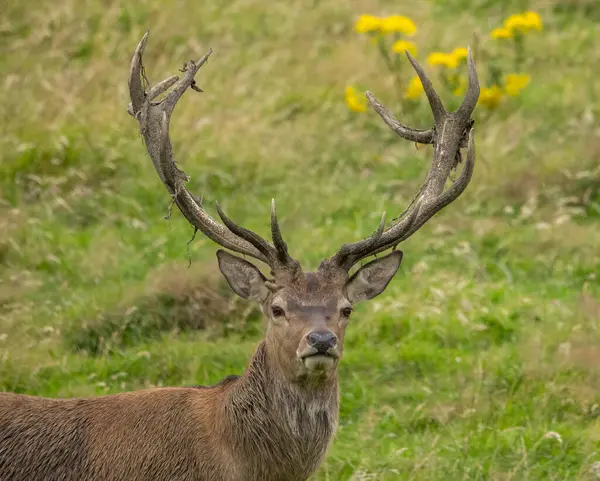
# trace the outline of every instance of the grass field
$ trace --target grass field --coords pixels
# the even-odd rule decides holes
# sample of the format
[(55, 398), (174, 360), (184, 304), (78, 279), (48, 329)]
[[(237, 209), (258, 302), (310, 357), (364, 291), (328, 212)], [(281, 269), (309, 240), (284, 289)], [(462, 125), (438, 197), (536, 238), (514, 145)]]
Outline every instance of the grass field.
[(426, 129), (432, 121), (426, 103), (400, 112), (394, 84), (372, 45), (352, 30), (358, 14), (408, 14), (418, 26), (419, 60), (432, 51), (468, 45), (478, 31), (483, 37), (509, 14), (533, 8), (544, 20), (544, 30), (528, 38), (526, 66), (533, 80), (523, 93), (492, 112), (476, 109), (477, 166), (467, 191), (402, 246), (404, 261), (399, 274), (383, 295), (357, 308), (348, 331), (341, 373), (341, 411), (338, 435), (315, 480), (480, 480), (600, 480), (600, 80), (600, 6), (595, 0), (304, 1), (229, 0), (188, 2), (68, 0), (19, 2), (7, 0), (0, 16), (0, 80), (4, 93), (0, 103), (0, 389), (54, 397), (98, 395), (156, 385), (208, 384), (243, 370), (265, 328), (254, 306), (233, 298), (217, 270), (214, 244), (200, 236), (190, 245), (190, 269), (186, 244), (193, 231), (178, 211), (166, 222), (169, 198), (145, 152), (135, 121), (126, 113), (128, 67), (133, 50), (147, 27), (152, 31), (144, 60), (151, 83), (176, 73), (184, 61), (201, 56), (210, 46), (216, 51), (197, 77), (204, 94), (187, 93), (172, 118), (171, 133), (178, 162), (192, 178), (189, 190), (202, 195), (211, 214), (217, 199), (236, 222), (267, 235), (270, 198), (274, 197), (292, 255), (312, 270), (341, 244), (372, 233), (384, 209), (390, 219), (401, 212), (427, 173), (432, 151), (396, 137), (373, 112), (351, 113), (343, 100), (347, 82), (369, 88), (407, 124)]

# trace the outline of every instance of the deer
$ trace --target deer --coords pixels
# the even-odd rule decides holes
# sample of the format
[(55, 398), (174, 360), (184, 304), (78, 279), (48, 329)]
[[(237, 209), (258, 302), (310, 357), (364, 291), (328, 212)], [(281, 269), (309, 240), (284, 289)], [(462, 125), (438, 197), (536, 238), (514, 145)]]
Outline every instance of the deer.
[[(148, 30), (138, 44), (132, 58), (129, 75), (129, 114), (137, 120), (141, 137), (161, 181), (177, 207), (192, 226), (221, 247), (216, 253), (219, 269), (235, 294), (260, 305), (267, 322), (266, 331), (242, 375), (227, 377), (214, 386), (178, 387), (157, 387), (85, 398), (55, 399), (12, 393), (0, 393), (0, 477), (3, 481), (80, 480), (111, 481), (306, 481), (321, 465), (336, 433), (339, 413), (338, 367), (343, 356), (344, 336), (355, 305), (381, 295), (399, 269), (403, 254), (396, 246), (410, 237), (438, 212), (459, 197), (469, 184), (474, 170), (475, 152), (472, 114), (479, 98), (479, 85), (473, 55), (468, 53), (468, 89), (458, 110), (447, 112), (425, 71), (409, 53), (405, 53), (421, 81), (433, 115), (434, 127), (422, 131), (400, 123), (370, 92), (365, 93), (371, 106), (397, 135), (413, 142), (433, 145), (433, 159), (426, 180), (403, 214), (387, 226), (385, 212), (375, 232), (362, 240), (343, 244), (332, 256), (321, 261), (316, 272), (304, 272), (300, 263), (291, 256), (281, 231), (273, 200), (270, 215), (271, 242), (232, 221), (216, 203), (220, 223), (208, 214), (201, 199), (187, 190), (188, 177), (175, 163), (169, 132), (170, 118), (178, 101), (189, 88), (201, 92), (194, 77), (213, 51), (209, 50), (200, 60), (185, 62), (181, 78), (173, 75), (152, 87), (148, 86), (142, 61), (149, 34)], [(463, 164), (459, 177), (446, 187), (451, 171)], [(268, 277), (248, 257), (270, 269)], [(467, 149), (464, 163), (461, 149)]]

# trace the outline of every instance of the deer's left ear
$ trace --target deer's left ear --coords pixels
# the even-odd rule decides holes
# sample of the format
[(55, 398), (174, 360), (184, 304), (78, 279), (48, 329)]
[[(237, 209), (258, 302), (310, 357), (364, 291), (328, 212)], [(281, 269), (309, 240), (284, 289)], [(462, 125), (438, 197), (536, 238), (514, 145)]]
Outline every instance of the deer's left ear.
[(366, 300), (372, 299), (383, 292), (399, 268), (403, 255), (402, 251), (397, 250), (384, 257), (376, 259), (362, 266), (347, 282), (345, 288), (348, 300), (353, 304)]

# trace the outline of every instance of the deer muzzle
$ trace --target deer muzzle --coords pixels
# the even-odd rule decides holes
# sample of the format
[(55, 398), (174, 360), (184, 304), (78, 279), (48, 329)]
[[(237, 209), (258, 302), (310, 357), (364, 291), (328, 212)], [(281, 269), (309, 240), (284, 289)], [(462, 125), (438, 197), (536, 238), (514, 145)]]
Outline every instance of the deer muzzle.
[(336, 335), (332, 332), (328, 330), (319, 330), (309, 332), (305, 337), (302, 348), (297, 351), (299, 359), (303, 362), (304, 366), (310, 370), (320, 370), (327, 369), (333, 366), (339, 358), (338, 340)]

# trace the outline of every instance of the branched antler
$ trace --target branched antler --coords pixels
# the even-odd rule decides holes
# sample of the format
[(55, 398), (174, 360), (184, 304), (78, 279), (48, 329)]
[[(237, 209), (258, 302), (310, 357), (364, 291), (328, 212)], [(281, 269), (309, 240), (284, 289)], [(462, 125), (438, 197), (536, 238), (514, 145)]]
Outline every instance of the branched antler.
[[(352, 266), (365, 257), (376, 254), (396, 245), (410, 237), (434, 215), (461, 195), (471, 180), (475, 159), (475, 154), (472, 113), (477, 103), (480, 89), (472, 53), (469, 48), (468, 57), (468, 90), (460, 107), (454, 112), (447, 112), (425, 71), (407, 51), (406, 54), (421, 81), (434, 117), (434, 128), (426, 130), (415, 130), (401, 123), (368, 91), (366, 95), (372, 108), (378, 113), (386, 124), (400, 136), (410, 141), (433, 145), (434, 149), (432, 165), (426, 180), (409, 206), (398, 221), (385, 229), (385, 213), (376, 232), (369, 237), (353, 244), (344, 244), (333, 257), (322, 262), (321, 269), (333, 268), (348, 272)], [(456, 168), (461, 159), (460, 148), (467, 147), (467, 158), (460, 176), (448, 189), (443, 190), (452, 169)]]
[[(194, 227), (219, 245), (239, 253), (248, 255), (268, 264), (273, 271), (293, 271), (299, 268), (299, 263), (290, 257), (280, 231), (273, 202), (271, 214), (274, 246), (253, 232), (237, 225), (226, 216), (217, 204), (218, 213), (225, 225), (216, 221), (205, 211), (200, 198), (192, 195), (185, 185), (189, 180), (188, 176), (176, 166), (169, 134), (169, 120), (177, 103), (188, 88), (201, 92), (194, 79), (198, 71), (207, 61), (213, 50), (210, 50), (196, 62), (190, 61), (184, 64), (182, 78), (171, 76), (147, 90), (143, 86), (145, 78), (142, 57), (149, 35), (148, 31), (138, 44), (132, 59), (129, 78), (129, 86), (131, 102), (128, 107), (128, 111), (138, 122), (143, 139), (158, 175), (182, 213)], [(163, 99), (157, 102), (153, 100), (169, 90)]]
[[(395, 246), (412, 235), (434, 215), (461, 195), (470, 181), (474, 167), (475, 155), (472, 114), (479, 96), (479, 85), (472, 53), (469, 48), (468, 59), (469, 86), (461, 106), (454, 112), (447, 112), (424, 70), (407, 51), (407, 56), (421, 81), (434, 117), (434, 127), (427, 130), (413, 129), (399, 122), (369, 91), (366, 95), (371, 105), (389, 127), (402, 137), (411, 141), (433, 145), (433, 162), (425, 182), (402, 215), (386, 229), (386, 217), (384, 212), (376, 232), (369, 237), (353, 244), (343, 244), (335, 255), (321, 263), (320, 269), (333, 269), (337, 272), (347, 273), (361, 259)], [(204, 210), (201, 199), (191, 194), (185, 185), (189, 178), (175, 164), (169, 133), (169, 121), (176, 104), (188, 88), (201, 92), (194, 79), (196, 74), (209, 58), (211, 50), (196, 62), (191, 61), (184, 64), (182, 78), (171, 76), (146, 91), (142, 56), (148, 37), (147, 32), (140, 42), (132, 59), (129, 82), (131, 101), (128, 111), (138, 122), (145, 144), (159, 177), (171, 195), (174, 202), (192, 225), (221, 246), (255, 258), (268, 264), (277, 276), (294, 275), (301, 269), (299, 263), (292, 258), (282, 237), (273, 202), (271, 212), (271, 226), (272, 244), (257, 234), (236, 224), (228, 218), (217, 203), (217, 210), (223, 224), (216, 221)], [(461, 161), (460, 149), (467, 147), (466, 162), (459, 178), (448, 189), (444, 190), (450, 173)], [(161, 101), (153, 101), (162, 94), (166, 94)]]

